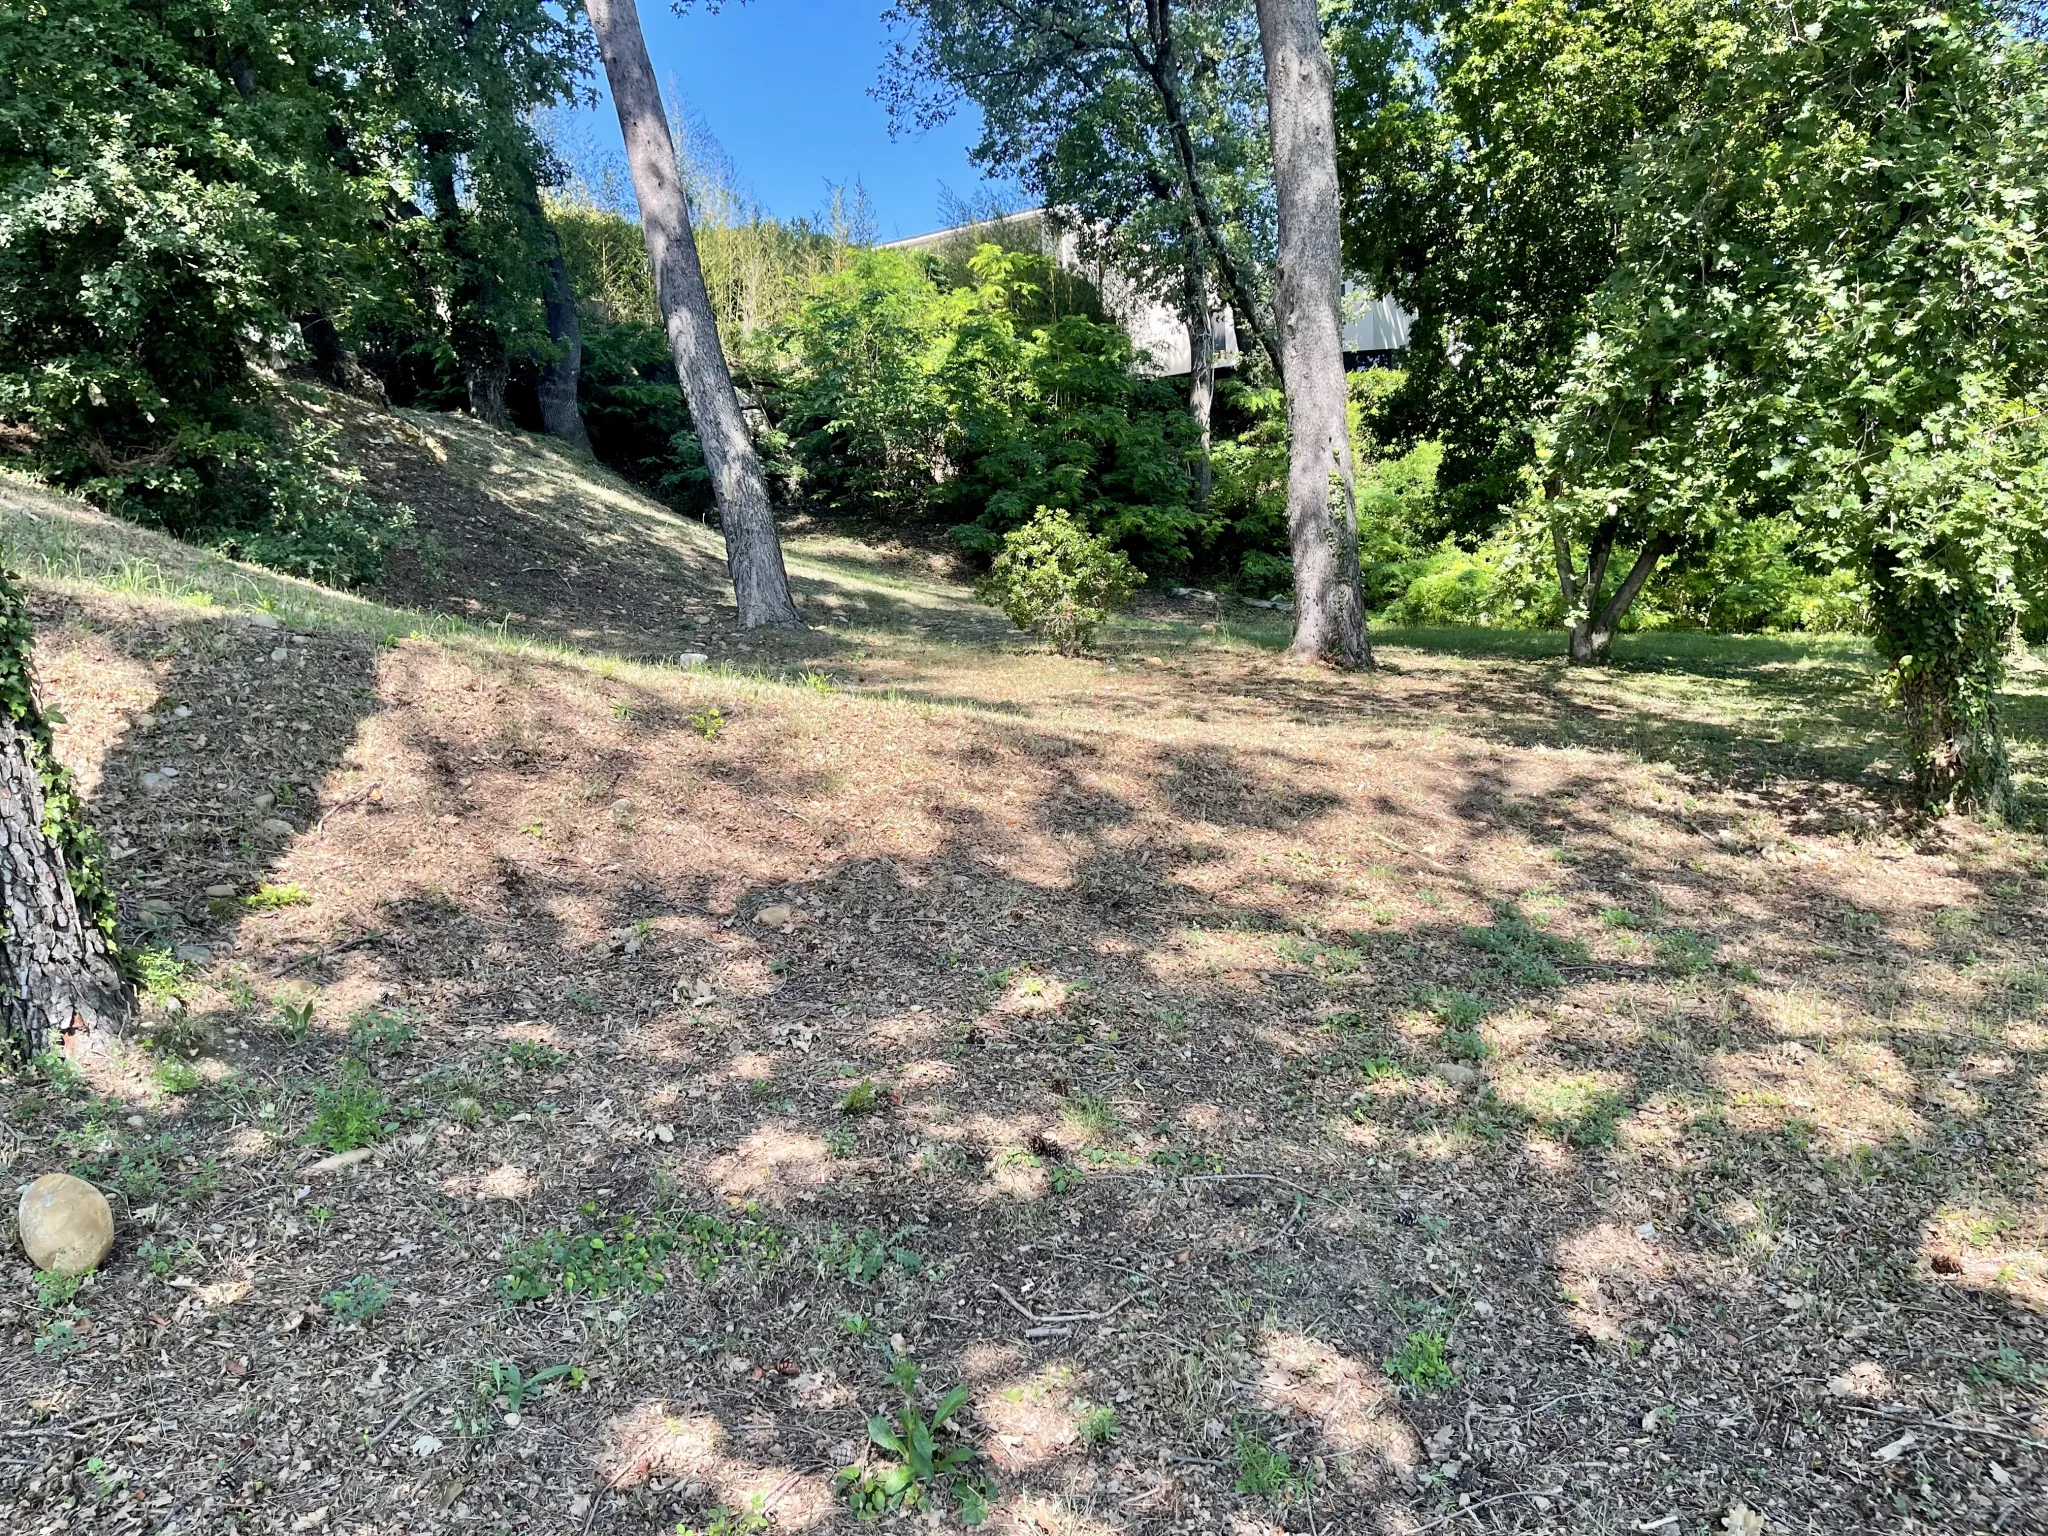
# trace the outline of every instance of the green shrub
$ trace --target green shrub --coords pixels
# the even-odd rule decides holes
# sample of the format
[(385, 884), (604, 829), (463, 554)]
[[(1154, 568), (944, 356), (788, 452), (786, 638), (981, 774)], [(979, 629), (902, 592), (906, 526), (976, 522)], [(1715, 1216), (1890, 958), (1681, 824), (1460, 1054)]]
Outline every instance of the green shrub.
[(1143, 578), (1125, 557), (1085, 531), (1063, 510), (1040, 507), (1029, 523), (1006, 536), (990, 572), (976, 587), (978, 598), (1001, 609), (1018, 627), (1044, 638), (1060, 655), (1078, 655), (1113, 610), (1127, 602)]

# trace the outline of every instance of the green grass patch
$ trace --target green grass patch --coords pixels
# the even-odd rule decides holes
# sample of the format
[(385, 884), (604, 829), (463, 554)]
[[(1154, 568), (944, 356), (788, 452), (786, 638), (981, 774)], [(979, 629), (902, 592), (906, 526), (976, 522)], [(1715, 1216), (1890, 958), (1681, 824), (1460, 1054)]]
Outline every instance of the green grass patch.
[[(751, 1205), (736, 1221), (695, 1213), (665, 1214), (648, 1217), (622, 1216), (580, 1231), (551, 1230), (507, 1250), (500, 1293), (508, 1303), (535, 1301), (557, 1296), (598, 1298), (620, 1292), (650, 1293), (662, 1289), (679, 1266), (705, 1280), (727, 1262), (743, 1258), (770, 1265), (781, 1259), (787, 1240), (786, 1233), (753, 1217)], [(596, 1207), (586, 1204), (581, 1213), (595, 1218)]]

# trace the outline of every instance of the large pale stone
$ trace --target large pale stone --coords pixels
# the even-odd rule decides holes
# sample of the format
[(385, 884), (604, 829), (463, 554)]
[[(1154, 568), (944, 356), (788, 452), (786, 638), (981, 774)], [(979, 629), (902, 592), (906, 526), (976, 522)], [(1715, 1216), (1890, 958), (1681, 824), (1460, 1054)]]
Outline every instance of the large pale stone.
[(18, 1213), (20, 1237), (28, 1256), (38, 1268), (62, 1275), (82, 1275), (98, 1267), (112, 1248), (114, 1233), (112, 1213), (105, 1197), (91, 1185), (69, 1174), (51, 1173), (36, 1180), (23, 1195)]

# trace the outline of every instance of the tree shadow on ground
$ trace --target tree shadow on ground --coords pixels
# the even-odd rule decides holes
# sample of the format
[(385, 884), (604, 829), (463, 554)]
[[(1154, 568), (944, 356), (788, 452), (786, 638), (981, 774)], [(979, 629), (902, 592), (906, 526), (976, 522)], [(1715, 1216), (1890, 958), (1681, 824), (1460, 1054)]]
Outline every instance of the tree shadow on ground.
[[(330, 786), (325, 828), (272, 871), (306, 881), (313, 901), (272, 918), (244, 917), (235, 958), (256, 972), (332, 950), (332, 936), (377, 933), (320, 980), (312, 1039), (242, 1015), (252, 1045), (220, 1085), (142, 1108), (219, 1166), (220, 1190), (171, 1206), (157, 1235), (192, 1251), (175, 1305), (136, 1265), (116, 1269), (86, 1298), (106, 1332), (139, 1347), (62, 1358), (17, 1349), (3, 1370), (10, 1401), (52, 1402), (65, 1423), (144, 1396), (177, 1436), (135, 1448), (119, 1418), (75, 1431), (205, 1522), (310, 1519), (372, 1530), (667, 1531), (758, 1498), (779, 1529), (854, 1531), (831, 1469), (860, 1457), (895, 1357), (922, 1365), (928, 1403), (956, 1382), (970, 1388), (961, 1432), (996, 1475), (1011, 1528), (1164, 1535), (1196, 1528), (1403, 1532), (1450, 1516), (1487, 1531), (1718, 1525), (1736, 1499), (1794, 1530), (2023, 1528), (2040, 1506), (2042, 1374), (2048, 1369), (2040, 1079), (2048, 1028), (2027, 849), (1811, 846), (1757, 812), (1646, 769), (1390, 729), (1379, 714), (1256, 736), (904, 709), (836, 694), (652, 673), (631, 681), (530, 658), (393, 650), (357, 723), (356, 764)], [(361, 1063), (392, 1112), (354, 1169), (315, 1175), (310, 1113), (346, 1068), (344, 1021), (375, 1000), (417, 1036)], [(381, 1315), (326, 1302), (359, 1275), (389, 1287)], [(575, 1367), (513, 1406), (504, 1369)], [(27, 1134), (39, 1156), (88, 1112), (67, 1107)], [(342, 814), (335, 786), (376, 775), (382, 794)]]

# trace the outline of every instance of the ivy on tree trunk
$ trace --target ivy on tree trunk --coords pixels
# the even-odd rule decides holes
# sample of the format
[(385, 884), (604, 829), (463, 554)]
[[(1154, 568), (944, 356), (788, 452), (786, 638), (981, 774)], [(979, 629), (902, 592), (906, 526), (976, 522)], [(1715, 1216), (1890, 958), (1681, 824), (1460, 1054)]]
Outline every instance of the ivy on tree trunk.
[(29, 1053), (63, 1046), (66, 1036), (102, 1043), (124, 1027), (131, 1013), (132, 993), (116, 962), (113, 899), (99, 869), (93, 842), (67, 772), (54, 756), (48, 718), (36, 699), (29, 662), (33, 630), (22, 594), (9, 577), (0, 572), (0, 1031), (0, 1049)]

